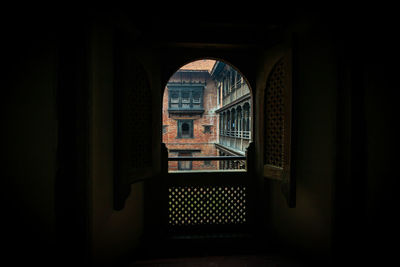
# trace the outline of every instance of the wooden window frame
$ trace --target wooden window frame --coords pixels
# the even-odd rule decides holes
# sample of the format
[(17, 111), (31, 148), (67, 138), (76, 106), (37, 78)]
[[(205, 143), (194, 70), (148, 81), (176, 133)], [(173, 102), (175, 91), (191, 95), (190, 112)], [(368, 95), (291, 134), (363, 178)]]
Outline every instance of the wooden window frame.
[[(288, 206), (292, 208), (296, 206), (296, 199), (295, 178), (292, 166), (292, 140), (293, 130), (292, 126), (293, 116), (293, 105), (292, 100), (293, 96), (293, 65), (292, 67), (293, 55), (292, 48), (293, 44), (289, 43), (282, 44), (270, 49), (264, 55), (266, 64), (262, 73), (266, 73), (265, 88), (260, 97), (262, 99), (264, 108), (262, 121), (263, 121), (262, 129), (259, 129), (263, 132), (262, 139), (264, 144), (263, 175), (265, 178), (279, 181), (283, 195), (286, 199)], [(275, 116), (267, 111), (268, 94), (272, 92), (271, 84), (277, 84), (270, 81), (273, 77), (279, 64), (280, 72), (279, 82), (282, 82), (280, 90), (281, 95), (280, 104), (273, 103), (279, 107), (272, 110), (281, 110), (280, 116)], [(267, 147), (267, 143), (273, 138), (270, 143), (279, 143), (281, 146), (281, 156), (278, 163), (271, 163), (267, 158), (271, 155)], [(278, 134), (272, 135), (268, 132), (270, 125), (268, 121), (271, 117), (279, 117), (283, 117), (282, 122), (279, 129)]]
[[(204, 108), (204, 86), (194, 85), (179, 86), (177, 85), (167, 85), (168, 91), (168, 112), (178, 111), (182, 111), (201, 110)], [(171, 94), (178, 94), (178, 103), (172, 103), (171, 98), (172, 100)], [(183, 93), (190, 95), (188, 98), (189, 102), (183, 102)], [(200, 103), (194, 101), (194, 94), (199, 94)], [(177, 104), (179, 107), (172, 107), (172, 104)]]
[[(194, 138), (194, 133), (193, 135), (194, 129), (194, 124), (193, 120), (185, 119), (183, 120), (177, 120), (177, 137), (175, 138), (182, 139)], [(182, 133), (182, 127), (186, 122), (189, 126), (189, 136), (183, 136)]]

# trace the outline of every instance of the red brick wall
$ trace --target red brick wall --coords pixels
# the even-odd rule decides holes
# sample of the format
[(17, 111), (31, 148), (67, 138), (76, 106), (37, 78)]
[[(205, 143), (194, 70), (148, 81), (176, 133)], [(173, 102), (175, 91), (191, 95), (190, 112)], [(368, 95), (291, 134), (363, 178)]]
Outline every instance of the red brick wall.
[[(200, 156), (217, 156), (217, 151), (214, 144), (218, 141), (218, 119), (216, 113), (214, 112), (217, 108), (217, 87), (208, 72), (202, 72), (192, 72), (181, 75), (177, 72), (169, 81), (173, 81), (179, 80), (182, 78), (187, 82), (206, 82), (206, 85), (204, 89), (203, 102), (204, 111), (203, 115), (183, 116), (173, 114), (169, 115), (168, 112), (168, 90), (165, 88), (163, 99), (163, 126), (167, 126), (166, 131), (163, 135), (163, 141), (169, 150), (174, 149), (185, 150), (190, 149), (201, 150), (201, 153), (193, 153), (193, 157)], [(189, 119), (193, 120), (193, 138), (177, 138), (178, 129), (177, 128), (177, 121), (182, 119)], [(192, 161), (192, 170), (205, 169), (217, 169), (217, 162), (215, 161), (211, 162), (211, 166), (205, 166), (203, 161)], [(170, 162), (169, 164), (170, 170), (176, 170), (179, 162)], [(211, 133), (204, 133), (204, 125), (211, 125)], [(170, 156), (177, 156), (177, 153), (170, 153)]]

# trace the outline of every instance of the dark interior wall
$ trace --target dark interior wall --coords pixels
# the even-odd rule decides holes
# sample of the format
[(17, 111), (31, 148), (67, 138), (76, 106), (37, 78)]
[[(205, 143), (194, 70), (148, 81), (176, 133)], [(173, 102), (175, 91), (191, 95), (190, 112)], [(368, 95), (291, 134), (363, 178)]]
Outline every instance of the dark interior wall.
[(110, 266), (122, 260), (127, 256), (132, 257), (134, 249), (138, 247), (143, 233), (144, 221), (144, 186), (143, 182), (131, 184), (131, 192), (125, 203), (125, 207), (119, 211), (114, 210), (113, 202), (114, 198), (113, 183), (114, 176), (113, 163), (113, 142), (114, 116), (113, 112), (114, 78), (114, 62), (113, 53), (115, 38), (115, 26), (109, 16), (101, 16), (94, 19), (91, 30), (90, 47), (90, 77), (89, 88), (91, 96), (91, 123), (90, 127), (91, 145), (90, 173), (91, 209), (91, 219), (90, 227), (91, 231), (92, 259), (95, 265)]
[(56, 94), (57, 76), (57, 50), (55, 34), (49, 31), (50, 25), (45, 25), (41, 28), (37, 28), (32, 25), (17, 22), (6, 29), (3, 33), (5, 46), (1, 52), (2, 56), (3, 75), (2, 82), (2, 137), (1, 146), (3, 162), (1, 171), (2, 183), (1, 197), (2, 207), (2, 241), (4, 250), (2, 254), (13, 261), (13, 266), (29, 258), (33, 261), (41, 261), (45, 264), (49, 259), (43, 259), (41, 255), (43, 251), (54, 253), (55, 237), (55, 191), (57, 136)]
[[(398, 42), (393, 36), (394, 24), (392, 12), (387, 9), (366, 7), (362, 14), (351, 9), (346, 12), (340, 12), (342, 19), (340, 23), (330, 22), (325, 24), (331, 17), (297, 21), (293, 30), (298, 38), (298, 44), (295, 67), (295, 88), (297, 97), (295, 101), (295, 150), (293, 155), (296, 180), (297, 205), (295, 209), (287, 209), (278, 184), (274, 181), (268, 182), (271, 199), (268, 204), (270, 208), (269, 221), (270, 233), (281, 248), (308, 257), (326, 259), (330, 256), (339, 263), (343, 260), (353, 261), (359, 264), (367, 262), (390, 262), (395, 254), (389, 241), (398, 238), (398, 221), (394, 213), (397, 206), (397, 189), (395, 185), (397, 174), (396, 165), (398, 147), (398, 130), (395, 126), (397, 119), (396, 103), (399, 95), (397, 78), (399, 57)], [(382, 19), (378, 21), (369, 19), (371, 12)]]
[(330, 256), (332, 233), (332, 207), (333, 203), (332, 190), (335, 172), (336, 111), (337, 85), (337, 64), (335, 56), (335, 49), (329, 28), (307, 19), (303, 21), (297, 21), (289, 31), (295, 37), (293, 57), (294, 95), (293, 103), (294, 107), (294, 116), (293, 125), (294, 129), (292, 159), (296, 184), (296, 208), (288, 208), (286, 201), (282, 193), (279, 182), (272, 180), (265, 180), (267, 200), (267, 225), (269, 235), (266, 239), (275, 237), (276, 247), (289, 251), (293, 255), (302, 255), (317, 258), (326, 259)]
[[(3, 213), (1, 226), (4, 234), (5, 255), (15, 263), (28, 263), (54, 264), (54, 258), (62, 259), (65, 264), (78, 261), (83, 263), (92, 260), (100, 265), (116, 263), (138, 246), (143, 229), (143, 183), (134, 184), (124, 210), (119, 212), (113, 210), (113, 100), (113, 24), (107, 17), (100, 19), (101, 23), (92, 22), (93, 14), (82, 10), (66, 10), (47, 13), (32, 9), (39, 12), (24, 12), (10, 13), (13, 23), (3, 34), (6, 46), (2, 52), (2, 65), (5, 71), (3, 82), (2, 127), (3, 131), (2, 146), (5, 161), (1, 172), (5, 182), (2, 187), (1, 194)], [(74, 23), (69, 20), (69, 16), (74, 16)]]
[[(363, 46), (359, 47), (360, 60), (363, 64), (363, 76), (362, 76), (364, 113), (365, 137), (364, 135), (365, 149), (364, 160), (365, 164), (364, 183), (357, 186), (364, 189), (364, 193), (358, 196), (364, 201), (364, 206), (358, 207), (364, 212), (360, 214), (363, 223), (361, 228), (363, 231), (360, 240), (360, 246), (371, 255), (370, 259), (379, 262), (390, 262), (395, 259), (396, 249), (390, 244), (399, 238), (399, 219), (396, 215), (398, 208), (398, 188), (397, 184), (398, 174), (399, 129), (398, 125), (398, 100), (400, 96), (398, 79), (400, 54), (398, 50), (399, 42), (392, 34), (393, 27), (396, 27), (390, 17), (381, 22), (386, 27), (370, 27), (370, 31), (363, 36)], [(373, 40), (367, 37), (373, 35)]]
[(397, 202), (395, 182), (397, 173), (396, 162), (398, 147), (398, 129), (394, 126), (397, 119), (396, 102), (399, 96), (397, 76), (399, 68), (397, 64), (399, 59), (398, 42), (392, 34), (395, 24), (390, 10), (377, 7), (374, 11), (375, 15), (381, 17), (379, 21), (371, 21), (367, 15), (359, 16), (357, 20), (344, 19), (348, 23), (339, 28), (342, 39), (341, 67), (339, 112), (338, 143), (338, 160), (337, 177), (335, 183), (335, 213), (334, 220), (335, 228), (334, 235), (335, 253), (338, 258), (344, 257), (351, 258), (358, 262), (390, 262), (394, 255), (390, 240), (398, 238), (398, 221), (393, 212), (396, 208)]
[[(387, 262), (394, 259), (394, 255), (396, 255), (395, 248), (390, 245), (399, 238), (399, 219), (396, 215), (398, 208), (398, 190), (396, 184), (396, 180), (398, 176), (398, 171), (396, 166), (398, 166), (399, 131), (396, 125), (398, 120), (397, 102), (399, 98), (398, 83), (397, 79), (398, 67), (393, 65), (394, 61), (388, 62), (383, 66), (374, 59), (366, 65), (365, 86), (365, 100), (366, 153), (365, 157), (366, 165), (365, 194), (362, 196), (365, 198), (364, 215), (363, 235), (362, 242), (368, 252), (375, 254), (374, 260), (382, 258)], [(390, 58), (399, 60), (398, 53), (396, 58), (395, 54)]]

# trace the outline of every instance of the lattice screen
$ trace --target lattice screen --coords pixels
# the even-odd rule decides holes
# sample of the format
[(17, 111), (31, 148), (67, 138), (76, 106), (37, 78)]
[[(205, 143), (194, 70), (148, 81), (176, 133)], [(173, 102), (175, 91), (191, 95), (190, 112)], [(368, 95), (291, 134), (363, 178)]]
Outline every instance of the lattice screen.
[(177, 226), (188, 225), (203, 225), (226, 224), (242, 224), (246, 222), (246, 187), (242, 186), (185, 186), (181, 187), (169, 187), (169, 224)]
[(266, 164), (273, 165), (279, 167), (283, 167), (284, 160), (284, 146), (283, 148), (284, 140), (284, 100), (285, 78), (285, 71), (284, 60), (281, 60), (276, 63), (269, 76), (267, 82), (267, 86), (265, 92), (265, 117), (266, 121), (265, 128), (265, 142), (264, 153), (265, 157), (264, 162)]
[(152, 138), (151, 133), (153, 129), (152, 120), (152, 107), (150, 87), (146, 73), (142, 66), (137, 63), (131, 65), (131, 72), (130, 74), (132, 77), (130, 86), (126, 96), (128, 101), (128, 126), (127, 130), (129, 134), (129, 142), (130, 144), (129, 149), (130, 153), (129, 166), (131, 170), (138, 169), (148, 166), (151, 166), (152, 160)]

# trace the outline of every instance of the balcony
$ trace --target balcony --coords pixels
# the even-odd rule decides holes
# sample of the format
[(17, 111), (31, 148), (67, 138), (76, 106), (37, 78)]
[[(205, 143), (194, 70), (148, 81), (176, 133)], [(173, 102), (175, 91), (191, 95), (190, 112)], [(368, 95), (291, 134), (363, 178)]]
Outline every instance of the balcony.
[(169, 82), (168, 87), (168, 110), (169, 114), (204, 114), (203, 99), (204, 87), (196, 85), (187, 85), (183, 86), (171, 85)]
[(223, 106), (227, 105), (238, 99), (243, 96), (249, 94), (250, 92), (249, 88), (246, 82), (243, 82), (243, 80), (241, 80), (234, 85), (233, 85), (230, 91), (230, 93), (224, 96), (222, 102)]
[(249, 145), (251, 137), (251, 131), (236, 131), (226, 130), (224, 131), (220, 131), (219, 140), (219, 144), (222, 145), (239, 153), (244, 153)]
[(233, 137), (237, 138), (250, 139), (251, 137), (251, 131), (245, 131), (227, 130), (221, 131), (223, 130), (220, 131), (220, 136)]

